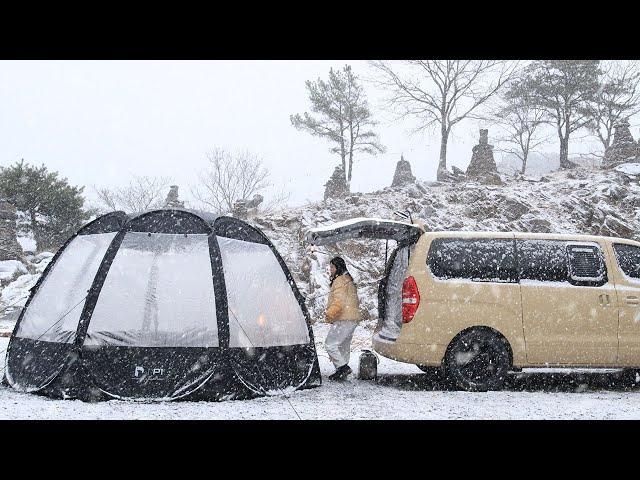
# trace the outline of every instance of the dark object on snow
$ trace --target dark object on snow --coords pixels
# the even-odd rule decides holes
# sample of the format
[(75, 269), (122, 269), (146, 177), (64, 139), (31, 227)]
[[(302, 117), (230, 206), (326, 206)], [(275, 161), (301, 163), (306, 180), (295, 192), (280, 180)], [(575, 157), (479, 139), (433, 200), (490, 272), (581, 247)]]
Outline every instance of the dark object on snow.
[(215, 400), (255, 397), (286, 388), (304, 388), (320, 385), (321, 379), (309, 315), (292, 276), (274, 246), (260, 230), (236, 218), (181, 210), (156, 210), (129, 217), (122, 212), (109, 213), (84, 226), (56, 254), (34, 288), (14, 328), (6, 356), (6, 380), (18, 391), (43, 393), (58, 398), (80, 398), (84, 400), (111, 398), (170, 400), (181, 398)]
[(377, 369), (378, 359), (376, 355), (369, 350), (364, 350), (359, 359), (359, 365), (358, 378), (364, 380), (372, 380), (377, 378)]
[(17, 260), (21, 258), (22, 254), (22, 249), (17, 240), (16, 229), (16, 208), (10, 203), (5, 200), (0, 200), (0, 260)]
[(348, 365), (344, 365), (336, 369), (336, 370), (333, 374), (328, 377), (330, 380), (339, 381), (346, 379), (351, 372), (352, 374), (352, 370)]
[(471, 178), (480, 180), (486, 183), (496, 184), (500, 184), (501, 182), (493, 155), (493, 146), (488, 144), (488, 129), (480, 129), (480, 137), (479, 144), (473, 147), (472, 154), (472, 158), (465, 174)]
[(347, 196), (349, 193), (349, 188), (346, 181), (345, 176), (345, 172), (341, 166), (336, 166), (332, 175), (325, 185), (324, 201), (331, 198), (341, 198)]
[(606, 149), (603, 161), (602, 168), (609, 169), (625, 163), (631, 163), (640, 161), (640, 147), (635, 141), (629, 129), (630, 125), (628, 121), (624, 120), (616, 124), (614, 136), (611, 146)]
[(401, 186), (406, 184), (415, 183), (417, 177), (413, 176), (410, 163), (404, 159), (402, 154), (401, 156), (401, 160), (397, 163), (393, 179), (391, 186), (396, 187)]

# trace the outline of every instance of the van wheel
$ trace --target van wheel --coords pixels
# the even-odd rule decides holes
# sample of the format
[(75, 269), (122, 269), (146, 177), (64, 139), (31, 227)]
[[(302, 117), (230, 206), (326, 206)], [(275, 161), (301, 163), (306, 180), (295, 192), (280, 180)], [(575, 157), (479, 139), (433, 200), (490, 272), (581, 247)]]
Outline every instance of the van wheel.
[(444, 364), (447, 374), (459, 388), (469, 391), (477, 391), (498, 390), (502, 388), (511, 364), (509, 346), (505, 338), (490, 331), (482, 329), (474, 329), (463, 333), (453, 340), (449, 346), (445, 355)]

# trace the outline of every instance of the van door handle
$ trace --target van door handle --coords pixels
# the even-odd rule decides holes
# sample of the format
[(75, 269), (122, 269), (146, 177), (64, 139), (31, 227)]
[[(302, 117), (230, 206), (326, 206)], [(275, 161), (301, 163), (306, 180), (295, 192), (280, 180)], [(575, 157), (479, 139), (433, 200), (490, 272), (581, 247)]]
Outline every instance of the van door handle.
[(600, 294), (599, 297), (599, 301), (600, 305), (604, 307), (606, 306), (610, 306), (610, 296), (607, 294)]
[(628, 305), (635, 306), (640, 305), (640, 301), (639, 297), (635, 296), (627, 296), (626, 298), (626, 302)]

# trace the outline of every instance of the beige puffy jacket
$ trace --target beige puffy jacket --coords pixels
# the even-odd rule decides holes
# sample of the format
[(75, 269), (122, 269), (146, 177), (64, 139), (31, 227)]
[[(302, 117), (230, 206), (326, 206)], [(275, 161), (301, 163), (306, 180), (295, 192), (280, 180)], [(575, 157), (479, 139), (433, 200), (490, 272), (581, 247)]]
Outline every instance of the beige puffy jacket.
[(328, 298), (326, 314), (326, 321), (329, 323), (346, 320), (358, 322), (361, 320), (359, 306), (359, 301), (356, 287), (351, 276), (347, 274), (343, 274), (334, 279)]

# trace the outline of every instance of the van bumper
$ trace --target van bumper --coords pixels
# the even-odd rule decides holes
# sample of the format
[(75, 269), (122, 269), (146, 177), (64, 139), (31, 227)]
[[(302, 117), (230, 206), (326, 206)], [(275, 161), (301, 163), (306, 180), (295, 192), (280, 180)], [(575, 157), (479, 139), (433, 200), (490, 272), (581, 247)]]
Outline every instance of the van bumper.
[(373, 351), (385, 357), (396, 361), (426, 366), (440, 366), (446, 349), (446, 345), (428, 344), (415, 344), (403, 343), (399, 341), (390, 341), (382, 339), (376, 333), (372, 340)]

